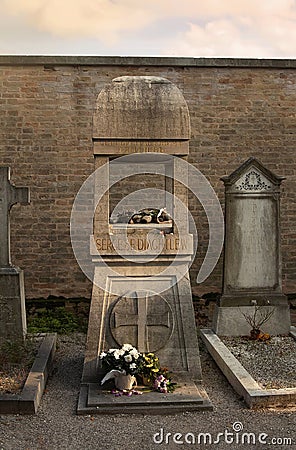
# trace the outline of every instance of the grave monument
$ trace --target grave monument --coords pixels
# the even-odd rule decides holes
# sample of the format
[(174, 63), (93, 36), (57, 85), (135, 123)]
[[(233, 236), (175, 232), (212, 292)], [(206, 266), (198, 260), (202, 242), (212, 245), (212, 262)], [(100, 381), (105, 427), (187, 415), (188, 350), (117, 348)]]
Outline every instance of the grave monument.
[(256, 304), (260, 308), (260, 314), (273, 310), (271, 317), (264, 325), (264, 332), (274, 335), (283, 334), (288, 334), (290, 330), (290, 314), (287, 298), (282, 291), (280, 239), (280, 185), (284, 178), (275, 175), (254, 158), (250, 158), (241, 166), (229, 176), (222, 178), (225, 185), (225, 244), (224, 263), (223, 292), (214, 316), (213, 329), (218, 335), (229, 335), (236, 336), (249, 334), (250, 328), (243, 314), (253, 315)]
[(29, 189), (26, 187), (16, 187), (10, 183), (10, 167), (0, 167), (0, 344), (6, 340), (19, 341), (24, 341), (26, 334), (26, 322), (25, 303), (24, 278), (23, 271), (19, 268), (12, 265), (10, 254), (10, 222), (9, 217), (11, 207), (18, 202), (24, 205), (29, 205)]
[[(188, 270), (194, 247), (193, 238), (189, 231), (187, 208), (186, 171), (176, 163), (180, 159), (185, 161), (189, 151), (190, 125), (188, 107), (180, 90), (168, 80), (158, 77), (147, 76), (139, 77), (127, 76), (114, 79), (98, 95), (94, 117), (93, 135), (95, 166), (98, 173), (95, 178), (95, 194), (109, 183), (110, 187), (95, 202), (95, 209), (91, 252), (94, 265), (94, 279), (84, 366), (77, 413), (82, 414), (97, 413), (154, 412), (212, 408), (200, 383), (202, 378), (190, 283)], [(104, 375), (99, 358), (100, 353), (111, 348), (118, 348), (125, 343), (130, 343), (141, 352), (155, 352), (163, 366), (167, 366), (180, 386), (175, 393), (167, 395), (152, 393), (139, 396), (115, 398), (99, 386)], [(169, 232), (164, 224), (139, 224), (119, 223), (109, 218), (116, 216), (112, 208), (121, 201), (120, 194), (127, 199), (124, 204), (127, 209), (143, 207), (166, 208), (173, 217)], [(134, 192), (140, 187), (141, 193), (140, 199)], [(112, 183), (117, 180), (117, 192), (112, 187)]]

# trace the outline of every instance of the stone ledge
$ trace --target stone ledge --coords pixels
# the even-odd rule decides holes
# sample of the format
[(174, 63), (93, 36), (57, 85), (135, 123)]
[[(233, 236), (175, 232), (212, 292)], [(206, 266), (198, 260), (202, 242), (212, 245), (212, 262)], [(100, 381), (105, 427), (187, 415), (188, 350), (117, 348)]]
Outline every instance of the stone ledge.
[(156, 57), (134, 56), (99, 56), (91, 55), (87, 56), (73, 55), (66, 55), (62, 56), (54, 55), (0, 55), (0, 65), (13, 66), (22, 66), (43, 65), (46, 67), (71, 65), (76, 66), (104, 66), (108, 65), (127, 66), (164, 66), (197, 67), (207, 67), (262, 68), (296, 68), (296, 59), (277, 59), (221, 58), (207, 58), (160, 56)]
[(296, 328), (295, 326), (291, 326), (290, 330), (290, 334), (296, 341)]
[(46, 334), (42, 342), (39, 347), (36, 357), (23, 388), (21, 394), (17, 395), (8, 394), (0, 395), (0, 414), (35, 414), (40, 404), (42, 395), (44, 391), (45, 387), (52, 365), (56, 347), (57, 336), (55, 332), (51, 334)]
[(149, 414), (149, 415), (181, 413), (191, 411), (212, 411), (213, 407), (206, 392), (200, 383), (196, 384), (187, 377), (184, 382), (179, 384), (180, 380), (176, 379), (179, 385), (177, 389), (174, 393), (166, 394), (161, 394), (157, 392), (146, 392), (140, 395), (129, 397), (124, 396), (120, 397), (116, 397), (96, 383), (82, 384), (80, 391), (77, 408), (77, 415), (102, 414)]
[[(256, 409), (266, 407), (280, 407), (295, 406), (296, 398), (296, 388), (276, 389), (262, 389), (259, 385), (251, 376), (214, 332), (210, 329), (201, 329), (200, 334), (201, 338), (205, 344), (207, 349), (220, 369), (234, 389), (244, 400), (248, 407), (252, 409)], [(296, 337), (296, 327), (292, 327), (291, 336)]]

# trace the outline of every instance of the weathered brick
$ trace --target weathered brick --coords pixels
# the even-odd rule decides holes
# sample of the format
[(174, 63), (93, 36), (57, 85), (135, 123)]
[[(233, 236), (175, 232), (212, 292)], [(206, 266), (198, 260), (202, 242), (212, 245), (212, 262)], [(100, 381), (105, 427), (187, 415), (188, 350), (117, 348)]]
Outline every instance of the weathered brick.
[[(153, 64), (137, 64), (135, 59), (126, 64), (116, 65), (111, 59), (105, 64), (83, 64), (83, 59), (76, 58), (73, 64), (59, 64), (46, 57), (44, 63), (28, 63), (16, 65), (2, 57), (0, 69), (0, 164), (12, 166), (12, 180), (15, 184), (30, 186), (32, 203), (26, 208), (13, 208), (11, 213), (12, 261), (25, 270), (26, 294), (28, 298), (62, 295), (66, 297), (90, 297), (91, 284), (84, 276), (74, 258), (69, 237), (69, 223), (72, 204), (81, 185), (94, 169), (92, 146), (92, 116), (97, 95), (104, 85), (116, 77), (123, 75), (153, 75), (165, 77), (177, 85), (187, 101), (191, 118), (192, 135), (189, 159), (210, 181), (223, 205), (224, 195), (221, 177), (230, 173), (251, 156), (258, 158), (269, 169), (286, 178), (282, 186), (281, 221), (284, 292), (296, 292), (296, 236), (295, 232), (296, 210), (295, 108), (296, 100), (295, 64), (275, 62), (235, 63), (210, 60), (202, 65), (181, 63), (164, 65), (160, 58)], [(194, 280), (207, 250), (208, 228), (206, 216), (195, 198), (189, 196), (189, 206), (196, 221), (199, 235), (198, 253), (191, 270), (192, 283), (197, 293), (221, 290), (221, 260), (209, 278), (200, 286), (195, 286)], [(119, 198), (114, 189), (113, 203)]]

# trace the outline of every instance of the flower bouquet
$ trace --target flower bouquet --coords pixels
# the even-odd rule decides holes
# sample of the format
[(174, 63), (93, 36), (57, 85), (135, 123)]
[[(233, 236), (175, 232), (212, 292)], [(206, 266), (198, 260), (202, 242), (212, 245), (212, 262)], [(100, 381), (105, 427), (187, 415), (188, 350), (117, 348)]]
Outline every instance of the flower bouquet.
[(142, 365), (140, 371), (140, 373), (143, 379), (144, 383), (149, 385), (155, 390), (162, 393), (173, 392), (176, 387), (176, 383), (172, 383), (172, 377), (170, 373), (167, 368), (160, 366), (159, 358), (153, 353), (142, 354)]
[(136, 375), (141, 378), (144, 383), (154, 390), (162, 393), (173, 392), (175, 388), (176, 384), (171, 381), (171, 376), (167, 368), (161, 368), (158, 357), (153, 353), (142, 354), (134, 347), (130, 344), (125, 344), (119, 349), (111, 349), (107, 352), (101, 352), (100, 357), (103, 367), (108, 371), (100, 383), (104, 384), (107, 380), (114, 379), (116, 390), (111, 390), (116, 396), (137, 394), (142, 392), (134, 390), (137, 385)]
[(156, 377), (153, 383), (153, 389), (161, 393), (169, 393), (174, 391), (176, 387), (176, 383), (172, 382), (170, 375), (168, 372), (164, 372), (164, 374), (161, 374)]
[(142, 356), (136, 348), (129, 344), (125, 344), (119, 349), (110, 349), (107, 353), (103, 352), (99, 355), (102, 362), (102, 365), (108, 372), (101, 382), (102, 385), (108, 380), (114, 378), (116, 387), (120, 390), (130, 390), (137, 385), (135, 375), (138, 374), (142, 365)]
[(126, 374), (135, 375), (139, 372), (142, 364), (142, 356), (135, 347), (129, 344), (125, 344), (119, 349), (110, 349), (107, 353), (103, 352), (99, 355), (102, 362), (103, 367), (110, 370), (114, 369), (116, 370), (125, 371)]
[(140, 372), (141, 379), (142, 377), (143, 384), (148, 385), (152, 385), (160, 370), (160, 365), (159, 358), (153, 353), (142, 354), (142, 358)]

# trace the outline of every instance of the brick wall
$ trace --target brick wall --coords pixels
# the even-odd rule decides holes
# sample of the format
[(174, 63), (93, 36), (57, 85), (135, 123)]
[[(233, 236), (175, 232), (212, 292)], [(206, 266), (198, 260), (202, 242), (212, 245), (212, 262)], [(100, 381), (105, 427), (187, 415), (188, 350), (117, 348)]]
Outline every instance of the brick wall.
[[(73, 255), (69, 235), (69, 220), (73, 200), (81, 185), (93, 170), (92, 135), (92, 118), (96, 97), (104, 85), (116, 77), (124, 75), (155, 75), (167, 78), (180, 88), (189, 106), (192, 131), (189, 162), (201, 170), (211, 183), (223, 204), (223, 184), (219, 178), (228, 175), (250, 156), (255, 156), (272, 171), (287, 178), (283, 183), (281, 210), (283, 272), (284, 292), (296, 292), (296, 166), (295, 145), (296, 123), (295, 113), (296, 95), (295, 61), (265, 60), (199, 60), (163, 58), (12, 57), (0, 58), (0, 164), (12, 167), (12, 181), (17, 185), (30, 186), (31, 206), (14, 206), (11, 213), (12, 262), (25, 270), (26, 298), (46, 297), (53, 295), (69, 297), (90, 297), (91, 285), (79, 268)], [(190, 197), (189, 206), (196, 220), (199, 234), (199, 252), (191, 271), (194, 291), (199, 294), (221, 290), (221, 261), (206, 282), (197, 287), (193, 282), (206, 250), (208, 228), (204, 212), (195, 199)]]

